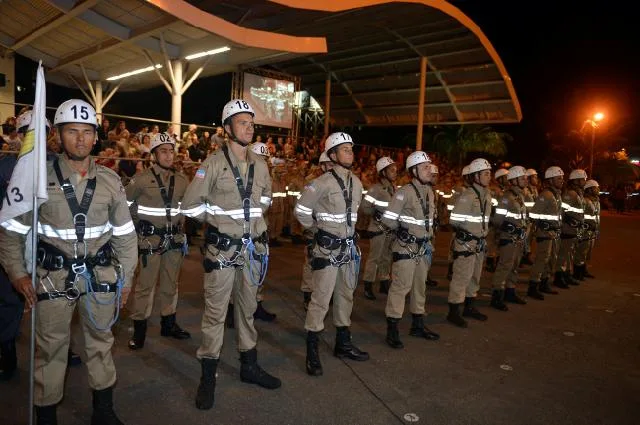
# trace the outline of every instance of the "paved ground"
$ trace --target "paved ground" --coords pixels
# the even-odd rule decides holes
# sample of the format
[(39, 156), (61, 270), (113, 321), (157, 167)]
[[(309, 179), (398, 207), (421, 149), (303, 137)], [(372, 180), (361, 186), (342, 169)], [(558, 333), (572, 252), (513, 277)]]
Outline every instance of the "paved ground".
[[(116, 400), (118, 416), (128, 425), (235, 424), (393, 424), (414, 422), (426, 424), (640, 424), (640, 249), (640, 216), (604, 216), (602, 235), (591, 269), (597, 279), (542, 301), (531, 300), (527, 306), (514, 306), (507, 314), (488, 308), (489, 274), (484, 275), (479, 306), (490, 316), (487, 323), (474, 322), (464, 331), (445, 322), (447, 289), (445, 255), (449, 234), (440, 235), (434, 275), (441, 285), (431, 292), (429, 325), (443, 336), (437, 343), (420, 340), (407, 336), (410, 319), (405, 318), (401, 324), (405, 349), (396, 352), (385, 345), (384, 297), (372, 302), (364, 299), (359, 286), (353, 317), (354, 342), (371, 353), (371, 362), (347, 364), (330, 356), (335, 333), (328, 318), (321, 354), (326, 375), (317, 379), (304, 374), (304, 319), (299, 284), (302, 256), (300, 247), (289, 244), (272, 251), (266, 305), (279, 315), (276, 324), (258, 323), (260, 365), (283, 380), (283, 387), (273, 392), (240, 382), (234, 331), (226, 333), (214, 409), (204, 412), (196, 410), (193, 402), (199, 377), (199, 365), (193, 357), (200, 341), (199, 323), (203, 306), (201, 295), (202, 273), (197, 249), (186, 261), (181, 280), (180, 323), (194, 335), (187, 343), (159, 338), (159, 317), (153, 318), (144, 352), (132, 353), (126, 348), (130, 321), (124, 320), (116, 329), (115, 359), (118, 370)], [(23, 337), (20, 343), (20, 375), (10, 384), (0, 383), (0, 424), (9, 425), (26, 423), (27, 366), (24, 354), (28, 339)], [(69, 369), (65, 399), (58, 411), (61, 425), (89, 424), (91, 397), (83, 367)], [(526, 270), (521, 289), (525, 289)]]

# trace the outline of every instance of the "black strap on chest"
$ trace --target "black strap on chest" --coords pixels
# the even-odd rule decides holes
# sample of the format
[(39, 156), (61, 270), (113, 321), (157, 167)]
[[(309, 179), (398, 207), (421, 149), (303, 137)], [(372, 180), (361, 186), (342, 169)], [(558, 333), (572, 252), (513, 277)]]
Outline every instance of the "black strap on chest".
[(416, 185), (412, 182), (410, 182), (410, 184), (413, 188), (417, 196), (422, 209), (425, 221), (425, 227), (428, 233), (429, 229), (429, 208), (428, 201), (423, 199)]
[(336, 180), (342, 192), (344, 198), (346, 209), (346, 218), (348, 226), (352, 226), (352, 221), (351, 216), (353, 196), (353, 186), (352, 177), (350, 173), (348, 183), (349, 189), (347, 190), (344, 182), (333, 169), (330, 172)]
[(250, 238), (249, 230), (250, 216), (251, 198), (254, 175), (254, 163), (249, 164), (247, 183), (245, 186), (239, 171), (237, 167), (232, 164), (228, 151), (228, 148), (225, 144), (222, 149), (229, 166), (231, 169), (234, 176), (242, 203), (244, 214), (244, 218), (247, 225), (243, 238)]
[(84, 243), (84, 239), (87, 222), (87, 214), (95, 192), (96, 184), (96, 177), (88, 180), (80, 205), (78, 204), (75, 191), (69, 179), (64, 179), (57, 159), (52, 163), (59, 182), (62, 188), (67, 202), (72, 213), (76, 236), (79, 243)]
[(479, 192), (473, 184), (470, 186), (475, 193), (479, 201), (481, 209), (482, 219), (482, 224), (483, 230), (487, 230), (487, 224), (485, 219), (486, 217), (486, 198), (484, 202), (483, 203)]
[(173, 196), (175, 187), (175, 175), (171, 175), (169, 182), (169, 187), (168, 192), (159, 176), (152, 167), (150, 170), (156, 180), (159, 187), (161, 196), (163, 200), (165, 208), (167, 223), (167, 228), (170, 228), (172, 225), (171, 215), (172, 201)]

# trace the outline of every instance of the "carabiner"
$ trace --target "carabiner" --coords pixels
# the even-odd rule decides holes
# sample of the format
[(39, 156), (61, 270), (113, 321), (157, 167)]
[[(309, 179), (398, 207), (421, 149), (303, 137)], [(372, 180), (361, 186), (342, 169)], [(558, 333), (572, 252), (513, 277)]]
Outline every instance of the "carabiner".
[(78, 243), (82, 244), (83, 250), (83, 254), (82, 259), (85, 259), (87, 256), (87, 244), (84, 240), (80, 241), (77, 240), (73, 242), (74, 254), (74, 259), (78, 259)]

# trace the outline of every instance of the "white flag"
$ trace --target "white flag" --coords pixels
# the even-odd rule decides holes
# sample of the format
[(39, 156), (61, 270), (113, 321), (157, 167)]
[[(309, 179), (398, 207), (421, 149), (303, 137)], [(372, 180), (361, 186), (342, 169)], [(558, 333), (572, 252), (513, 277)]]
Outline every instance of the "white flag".
[(38, 207), (48, 200), (47, 190), (46, 145), (47, 136), (46, 127), (46, 91), (43, 67), (41, 61), (37, 70), (36, 93), (34, 102), (31, 122), (23, 141), (21, 149), (6, 192), (0, 202), (0, 223), (9, 228), (6, 222), (33, 209), (33, 198), (36, 194)]

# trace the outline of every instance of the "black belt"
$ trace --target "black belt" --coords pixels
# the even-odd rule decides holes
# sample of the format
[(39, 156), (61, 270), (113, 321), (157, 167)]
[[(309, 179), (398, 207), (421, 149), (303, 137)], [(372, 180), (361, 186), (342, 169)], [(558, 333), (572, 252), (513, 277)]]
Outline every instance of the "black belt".
[(341, 265), (348, 264), (352, 259), (347, 260), (343, 258), (337, 261), (337, 264), (333, 263), (329, 258), (313, 257), (310, 262), (311, 269), (314, 271), (321, 270), (327, 267), (331, 266), (335, 266), (340, 267)]
[[(51, 300), (59, 298), (66, 298), (71, 301), (75, 300), (80, 296), (86, 295), (86, 291), (81, 293), (74, 287), (65, 289), (65, 291), (47, 292), (41, 293), (36, 295), (37, 301)], [(99, 293), (115, 293), (118, 288), (117, 284), (98, 284), (92, 280), (90, 284), (91, 284), (92, 292)]]
[(499, 239), (498, 244), (499, 247), (505, 246), (515, 242), (513, 239)]
[(474, 240), (480, 243), (481, 242), (485, 240), (485, 238), (483, 237), (478, 237), (467, 231), (462, 229), (457, 229), (456, 232), (455, 236), (459, 241), (466, 242), (473, 240)]
[(181, 249), (185, 243), (180, 242), (176, 242), (172, 240), (166, 247), (162, 248), (160, 246), (156, 248), (138, 248), (138, 255), (151, 255), (155, 253), (163, 253), (175, 249)]
[(453, 258), (454, 260), (458, 258), (459, 257), (468, 257), (476, 254), (476, 252), (466, 251), (453, 251)]
[(43, 241), (38, 241), (37, 262), (39, 266), (48, 271), (54, 271), (64, 269), (69, 269), (75, 266), (85, 265), (90, 269), (96, 266), (107, 266), (112, 264), (114, 259), (112, 247), (109, 242), (105, 244), (97, 251), (95, 256), (80, 258), (69, 258), (59, 249)]
[(563, 232), (560, 236), (561, 239), (566, 240), (573, 239), (577, 239), (578, 236), (576, 235), (571, 235), (564, 233)]
[(162, 227), (153, 225), (151, 222), (144, 220), (140, 220), (136, 228), (138, 234), (143, 237), (156, 235), (163, 237), (169, 234), (174, 235), (182, 232), (181, 226), (177, 225), (167, 226)]
[(374, 238), (374, 237), (382, 235), (386, 233), (385, 231), (381, 230), (377, 231), (369, 231), (368, 234), (369, 238)]
[(395, 252), (393, 252), (392, 255), (392, 262), (395, 262), (403, 260), (410, 260), (415, 258), (415, 256), (413, 256), (410, 254), (403, 254)]
[[(209, 273), (215, 270), (220, 270), (226, 268), (232, 267), (237, 268), (244, 266), (244, 257), (241, 257), (243, 261), (239, 262), (235, 262), (235, 257), (232, 256), (233, 260), (231, 265), (226, 265), (218, 261), (214, 261), (206, 257), (203, 261), (203, 266), (205, 273)], [(254, 252), (252, 256), (254, 260), (261, 261), (262, 254), (258, 254)]]
[(563, 216), (562, 220), (564, 224), (566, 224), (571, 227), (578, 228), (578, 227), (582, 227), (583, 221), (573, 218), (574, 217)]
[[(234, 238), (229, 235), (219, 232), (217, 228), (212, 226), (208, 226), (206, 234), (205, 239), (206, 244), (215, 246), (218, 249), (222, 251), (226, 251), (233, 246), (241, 246), (244, 242), (242, 238)], [(268, 243), (268, 238), (266, 232), (263, 232), (262, 234), (252, 239), (253, 242)]]
[(315, 241), (321, 248), (330, 250), (334, 250), (345, 247), (351, 243), (356, 243), (358, 238), (357, 233), (356, 233), (351, 237), (341, 238), (326, 231), (319, 229), (315, 235)]
[(399, 228), (396, 232), (397, 237), (401, 242), (408, 243), (415, 243), (419, 245), (423, 244), (423, 243), (431, 241), (431, 237), (427, 237), (419, 238), (409, 233), (407, 229), (403, 228)]
[(560, 226), (551, 222), (542, 220), (537, 220), (537, 223), (540, 229), (547, 231), (556, 231), (560, 230)]

